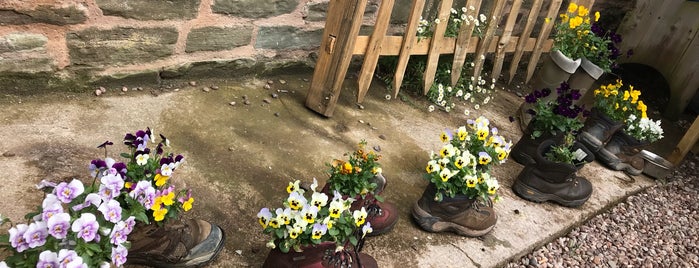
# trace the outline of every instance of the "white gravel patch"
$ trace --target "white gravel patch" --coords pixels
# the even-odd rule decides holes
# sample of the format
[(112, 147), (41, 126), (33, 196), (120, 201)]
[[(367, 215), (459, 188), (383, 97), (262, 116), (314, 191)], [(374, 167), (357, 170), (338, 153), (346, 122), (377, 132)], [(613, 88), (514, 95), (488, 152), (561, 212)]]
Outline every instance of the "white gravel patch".
[(527, 255), (506, 265), (507, 268), (534, 267), (699, 267), (699, 156), (690, 155), (666, 183), (659, 181), (657, 185), (630, 197), (608, 211), (593, 218), (579, 227), (575, 228), (567, 235), (559, 238)]

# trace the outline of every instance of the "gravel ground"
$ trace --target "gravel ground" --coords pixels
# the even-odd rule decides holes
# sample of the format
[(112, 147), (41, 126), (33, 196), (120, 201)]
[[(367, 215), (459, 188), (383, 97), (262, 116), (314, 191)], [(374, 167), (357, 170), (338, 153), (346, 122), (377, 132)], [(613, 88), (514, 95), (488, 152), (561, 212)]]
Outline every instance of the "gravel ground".
[(659, 181), (657, 185), (629, 198), (608, 211), (593, 218), (580, 227), (575, 228), (568, 234), (507, 265), (508, 268), (521, 267), (699, 267), (699, 155), (690, 155), (674, 173), (666, 184)]

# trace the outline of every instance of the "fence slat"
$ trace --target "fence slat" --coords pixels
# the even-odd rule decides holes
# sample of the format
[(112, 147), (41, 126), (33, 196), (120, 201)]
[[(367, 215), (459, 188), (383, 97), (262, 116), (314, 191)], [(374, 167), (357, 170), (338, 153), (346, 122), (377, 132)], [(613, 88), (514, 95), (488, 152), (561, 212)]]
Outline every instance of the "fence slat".
[(327, 117), (331, 117), (340, 94), (342, 84), (348, 69), (359, 30), (366, 6), (366, 0), (345, 0), (343, 1), (330, 1), (328, 8), (328, 14), (324, 31), (318, 55), (318, 60), (315, 68), (308, 95), (307, 94), (305, 106)]
[[(532, 53), (527, 69), (527, 75), (525, 83), (528, 83), (532, 77), (542, 52), (543, 48), (544, 41), (548, 38), (553, 27), (554, 23), (543, 24), (543, 28), (538, 36), (534, 51)], [(553, 0), (549, 8), (548, 12), (547, 17), (552, 19), (556, 18), (562, 2), (562, 0)]]
[[(526, 38), (520, 38), (517, 44), (510, 67), (509, 75), (508, 80), (508, 85), (512, 81), (518, 68), (520, 61), (524, 51), (525, 51), (526, 41), (528, 41), (537, 19), (542, 6), (543, 0), (535, 0), (532, 5), (531, 9), (527, 18), (527, 21), (522, 33), (522, 37)], [(556, 19), (552, 19), (552, 24), (554, 20)]]
[(369, 45), (366, 52), (359, 77), (357, 102), (359, 103), (363, 102), (365, 96), (370, 86), (378, 60), (381, 51), (381, 47), (383, 39), (386, 34), (387, 29), (390, 22), (391, 13), (394, 5), (394, 0), (382, 0), (375, 27), (370, 39)]
[[(498, 0), (495, 5), (488, 18), (489, 21), (485, 36), (478, 45), (478, 48), (475, 57), (475, 63), (473, 77), (480, 77), (482, 69), (485, 59), (485, 55), (489, 49), (491, 45), (495, 31), (497, 27), (497, 23), (501, 13), (504, 8), (504, 5), (507, 0)], [(478, 82), (476, 78), (472, 81), (474, 85)]]
[(503, 64), (505, 55), (504, 47), (509, 43), (516, 20), (518, 16), (522, 1), (523, 0), (514, 0), (504, 29), (503, 33), (498, 42), (498, 48), (496, 52), (495, 61), (493, 68), (492, 74), (492, 78), (499, 79)]
[(424, 84), (423, 94), (427, 94), (434, 81), (439, 58), (440, 56), (439, 49), (443, 42), (444, 35), (449, 18), (453, 0), (442, 0), (438, 14), (438, 18), (441, 22), (436, 27), (433, 34), (430, 45), (430, 49), (428, 53), (428, 58), (424, 78), (425, 86)]
[[(469, 45), (472, 39), (476, 41), (479, 39), (473, 39), (473, 31), (475, 27), (475, 23), (469, 23), (467, 26), (466, 23), (462, 23), (456, 42), (451, 73), (452, 74), (451, 81), (452, 86), (456, 85), (460, 77), (468, 52)], [(477, 18), (480, 11), (482, 0), (472, 0), (466, 3), (467, 9), (467, 16), (472, 16)], [(470, 8), (472, 5), (473, 9)]]
[[(425, 4), (425, 0), (414, 0), (412, 4), (407, 26), (401, 44), (400, 53), (393, 81), (394, 93), (394, 98), (396, 98), (401, 87), (408, 61), (413, 49), (420, 17)], [(387, 46), (383, 45), (382, 54)]]

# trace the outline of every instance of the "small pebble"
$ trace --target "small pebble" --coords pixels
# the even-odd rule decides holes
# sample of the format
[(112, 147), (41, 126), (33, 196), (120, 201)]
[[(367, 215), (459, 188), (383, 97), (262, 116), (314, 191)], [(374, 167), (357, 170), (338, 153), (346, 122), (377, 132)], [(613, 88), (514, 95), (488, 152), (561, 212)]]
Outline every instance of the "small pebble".
[(281, 80), (280, 78), (279, 83), (283, 85), (287, 83), (287, 81), (285, 80)]
[(267, 90), (271, 89), (271, 88), (270, 84), (265, 84), (264, 87), (264, 89), (268, 89)]
[(188, 85), (189, 83), (189, 85), (194, 87), (195, 85), (196, 87), (197, 83), (196, 81), (189, 81)]
[(12, 152), (6, 151), (8, 152), (4, 152), (2, 155), (5, 157), (14, 157), (16, 154)]
[(277, 118), (278, 116), (279, 118), (280, 114), (279, 112), (275, 112), (274, 114)]
[(243, 100), (247, 100), (248, 98), (248, 96), (247, 95), (243, 95), (242, 98)]
[(228, 150), (230, 151), (234, 151), (234, 148), (233, 147), (229, 147)]
[(104, 93), (100, 90), (99, 89), (95, 90), (95, 93), (93, 93), (97, 96), (99, 96)]
[(136, 88), (138, 91), (142, 91), (143, 89), (143, 87), (140, 87), (140, 86)]
[(282, 89), (281, 90), (277, 90), (277, 92), (283, 93), (287, 93), (290, 91)]
[(104, 87), (100, 86), (99, 89), (102, 93), (104, 93), (108, 90)]
[(273, 98), (278, 98), (278, 94), (274, 93), (272, 93), (271, 96)]
[(268, 84), (270, 85), (274, 83), (274, 81), (272, 80), (268, 80), (267, 83)]
[(359, 109), (362, 110), (364, 109), (364, 106), (361, 104), (358, 103), (356, 104)]
[(245, 99), (243, 103), (246, 105), (250, 105), (250, 101), (246, 99), (246, 101)]
[(237, 102), (233, 101), (229, 103), (229, 105), (234, 106), (237, 104), (235, 103)]
[(381, 147), (377, 145), (378, 146), (373, 146), (374, 151), (379, 152), (381, 152)]
[(214, 85), (210, 87), (210, 88), (214, 90), (218, 90), (219, 88), (219, 86)]
[(304, 83), (305, 82), (308, 82), (310, 80), (307, 78), (303, 78)]
[(172, 91), (176, 92), (180, 91), (180, 88), (176, 88)]
[(237, 250), (235, 251), (238, 255), (242, 255), (242, 250)]
[(124, 86), (123, 86), (121, 90), (123, 92), (127, 92), (129, 90), (128, 87)]
[(204, 87), (203, 86), (202, 91), (207, 92), (209, 92), (211, 89), (208, 87)]
[(357, 121), (361, 124), (364, 124), (366, 122), (364, 121), (360, 119), (360, 120)]
[(268, 99), (266, 98), (262, 100), (264, 101), (262, 102), (269, 104), (272, 102)]
[(379, 139), (386, 140), (386, 136), (382, 134), (377, 137), (381, 138)]

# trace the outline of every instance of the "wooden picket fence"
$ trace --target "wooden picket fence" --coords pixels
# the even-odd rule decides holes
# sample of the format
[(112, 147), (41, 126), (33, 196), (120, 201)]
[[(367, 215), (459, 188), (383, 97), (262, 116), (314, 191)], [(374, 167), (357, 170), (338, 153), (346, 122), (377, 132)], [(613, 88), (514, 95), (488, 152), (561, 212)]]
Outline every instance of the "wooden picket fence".
[[(519, 69), (519, 64), (525, 52), (531, 52), (526, 71), (526, 83), (531, 79), (542, 53), (550, 50), (553, 40), (549, 38), (555, 20), (558, 16), (563, 0), (550, 0), (546, 17), (551, 18), (551, 23), (543, 23), (537, 37), (530, 37), (545, 0), (534, 0), (527, 17), (521, 36), (512, 36), (513, 31), (523, 0), (495, 0), (487, 16), (489, 21), (485, 33), (481, 38), (473, 36), (474, 24), (462, 24), (458, 36), (454, 38), (444, 37), (447, 23), (440, 23), (435, 27), (433, 37), (418, 41), (416, 34), (420, 18), (425, 5), (425, 0), (413, 0), (404, 36), (386, 36), (386, 34), (395, 0), (382, 0), (380, 5), (373, 32), (370, 36), (358, 36), (367, 0), (331, 0), (329, 4), (327, 18), (318, 58), (306, 103), (307, 107), (325, 116), (330, 117), (338, 100), (344, 79), (353, 55), (364, 55), (363, 62), (358, 81), (358, 103), (362, 102), (372, 81), (379, 56), (398, 56), (398, 61), (393, 80), (394, 97), (399, 93), (410, 55), (427, 55), (427, 63), (424, 75), (424, 94), (428, 92), (434, 80), (440, 55), (445, 54), (453, 54), (451, 78), (452, 84), (457, 83), (468, 54), (475, 54), (474, 61), (473, 76), (478, 77), (482, 73), (486, 54), (495, 53), (491, 76), (497, 79), (502, 71), (505, 53), (514, 53), (509, 68), (508, 84)], [(448, 21), (454, 0), (442, 0), (437, 14), (440, 20)], [(467, 0), (468, 13), (475, 17), (479, 16), (482, 2), (487, 0)], [(594, 0), (571, 0), (590, 8), (594, 5)], [(503, 14), (509, 14), (503, 26), (498, 25), (502, 20)], [(498, 28), (503, 29), (501, 36), (495, 36)], [(504, 11), (506, 5), (510, 7), (509, 13)]]

